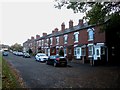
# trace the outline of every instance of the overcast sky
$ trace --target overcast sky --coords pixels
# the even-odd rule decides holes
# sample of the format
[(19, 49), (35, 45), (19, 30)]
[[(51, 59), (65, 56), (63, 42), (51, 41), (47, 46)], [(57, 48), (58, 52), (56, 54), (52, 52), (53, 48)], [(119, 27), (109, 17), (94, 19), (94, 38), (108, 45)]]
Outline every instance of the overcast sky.
[(78, 20), (82, 18), (83, 14), (77, 13), (76, 15), (72, 10), (68, 10), (65, 8), (61, 9), (61, 10), (54, 8), (55, 1), (54, 3), (53, 1), (55, 0), (9, 0), (9, 3), (8, 0), (4, 0), (0, 5), (1, 5), (0, 10), (0, 23), (1, 25), (0, 38), (2, 38), (2, 42), (3, 44), (12, 45), (16, 43), (18, 43), (22, 45), (26, 40), (31, 38), (31, 36), (34, 36), (35, 38), (36, 34), (42, 36), (42, 33), (45, 32), (49, 34), (55, 29), (53, 28), (58, 28), (59, 30), (61, 29), (61, 25), (64, 21), (65, 25), (65, 27), (68, 28), (68, 26), (69, 20), (73, 20), (75, 26), (76, 25), (78, 24)]

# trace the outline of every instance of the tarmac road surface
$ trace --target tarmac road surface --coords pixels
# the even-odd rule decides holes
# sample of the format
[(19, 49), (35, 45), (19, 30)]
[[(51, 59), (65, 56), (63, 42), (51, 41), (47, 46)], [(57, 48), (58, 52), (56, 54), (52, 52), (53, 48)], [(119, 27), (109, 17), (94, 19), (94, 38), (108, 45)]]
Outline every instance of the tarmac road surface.
[(36, 62), (34, 57), (28, 58), (24, 58), (20, 56), (16, 56), (11, 53), (7, 56), (2, 57), (9, 62), (12, 66), (18, 70), (20, 75), (23, 79), (26, 84), (29, 88), (120, 88), (120, 67), (116, 66), (99, 66), (93, 67), (87, 64), (79, 64), (71, 62), (69, 62), (67, 67), (55, 67), (50, 65), (46, 65), (45, 63)]

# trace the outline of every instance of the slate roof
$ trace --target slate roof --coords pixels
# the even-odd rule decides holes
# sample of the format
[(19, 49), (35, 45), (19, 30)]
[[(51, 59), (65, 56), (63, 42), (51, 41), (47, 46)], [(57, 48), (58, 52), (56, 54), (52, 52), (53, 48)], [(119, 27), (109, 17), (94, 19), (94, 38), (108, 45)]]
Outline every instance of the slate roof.
[(52, 33), (45, 36), (38, 38), (40, 39), (35, 39), (36, 41), (39, 40), (52, 37), (55, 37), (67, 34), (73, 32), (74, 32), (85, 29), (96, 26), (94, 25), (90, 25), (84, 24), (84, 26), (77, 25), (72, 27), (72, 28), (65, 29), (65, 31), (64, 32), (60, 31), (57, 32), (53, 34)]

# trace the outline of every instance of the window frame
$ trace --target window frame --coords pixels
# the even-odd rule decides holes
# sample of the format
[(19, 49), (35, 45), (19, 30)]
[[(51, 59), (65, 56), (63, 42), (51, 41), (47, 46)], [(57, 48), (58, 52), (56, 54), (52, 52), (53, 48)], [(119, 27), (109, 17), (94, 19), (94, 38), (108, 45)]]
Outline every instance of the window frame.
[(64, 44), (67, 44), (68, 40), (68, 35), (64, 35)]
[(56, 37), (56, 45), (59, 45), (59, 37)]
[(93, 41), (94, 37), (94, 28), (90, 28), (87, 30), (88, 34), (88, 41)]
[(74, 43), (77, 43), (79, 40), (79, 32), (75, 32), (74, 35)]
[[(88, 44), (88, 57), (93, 57), (93, 49), (94, 45), (92, 44)], [(91, 46), (91, 50), (90, 49)], [(91, 55), (90, 53), (91, 52)]]

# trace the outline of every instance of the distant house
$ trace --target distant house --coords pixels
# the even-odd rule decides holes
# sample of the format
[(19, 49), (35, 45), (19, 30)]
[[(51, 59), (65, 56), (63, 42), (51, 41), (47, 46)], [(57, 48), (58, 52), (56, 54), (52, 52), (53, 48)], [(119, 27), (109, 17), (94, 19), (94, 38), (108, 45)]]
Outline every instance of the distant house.
[(7, 45), (2, 44), (0, 45), (0, 49), (1, 51), (5, 50), (9, 50), (9, 46)]

